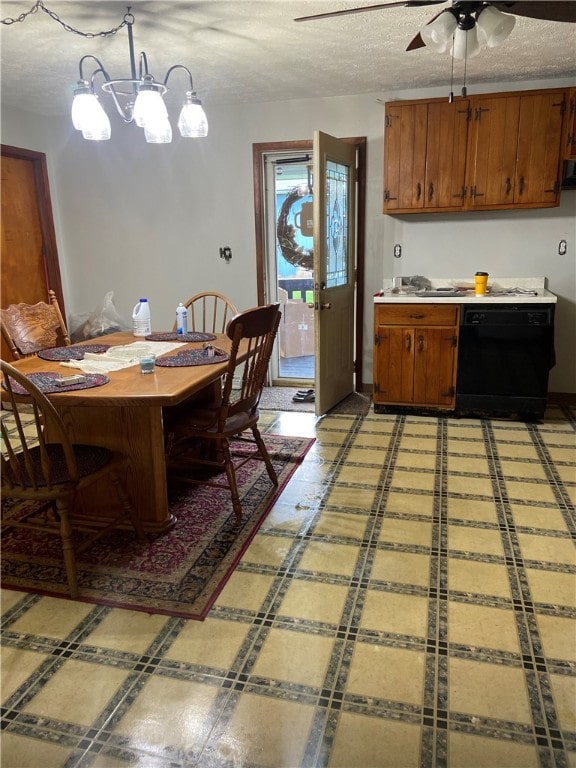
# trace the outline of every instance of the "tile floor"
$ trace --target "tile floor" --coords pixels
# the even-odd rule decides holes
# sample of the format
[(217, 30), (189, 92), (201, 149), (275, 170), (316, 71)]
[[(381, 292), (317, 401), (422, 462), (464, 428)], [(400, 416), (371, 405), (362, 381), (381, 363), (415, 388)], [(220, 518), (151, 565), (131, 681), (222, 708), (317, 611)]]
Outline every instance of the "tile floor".
[(576, 413), (566, 407), (552, 406), (543, 424), (368, 414), (365, 418), (341, 415), (316, 420), (312, 414), (264, 412), (262, 422), (267, 431), (318, 437), (315, 445), (267, 519), (204, 623), (6, 591), (2, 591), (2, 768), (167, 768), (176, 766), (290, 768), (325, 766), (345, 768), (512, 768), (576, 766), (576, 568), (573, 545), (576, 492)]

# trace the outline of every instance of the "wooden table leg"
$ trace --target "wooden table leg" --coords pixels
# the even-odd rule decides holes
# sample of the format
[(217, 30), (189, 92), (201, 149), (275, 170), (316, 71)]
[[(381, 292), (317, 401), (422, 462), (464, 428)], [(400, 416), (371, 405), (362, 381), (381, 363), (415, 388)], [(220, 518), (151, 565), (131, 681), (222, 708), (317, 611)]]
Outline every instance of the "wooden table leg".
[[(170, 513), (168, 506), (162, 413), (161, 406), (125, 406), (117, 407), (59, 406), (58, 409), (73, 441), (105, 446), (123, 454), (126, 459), (126, 473), (124, 479), (131, 499), (146, 531), (156, 533), (168, 532), (175, 524), (176, 520)], [(101, 520), (103, 524), (109, 519), (109, 508), (114, 496), (105, 482), (93, 485), (81, 500), (82, 512), (96, 522)]]

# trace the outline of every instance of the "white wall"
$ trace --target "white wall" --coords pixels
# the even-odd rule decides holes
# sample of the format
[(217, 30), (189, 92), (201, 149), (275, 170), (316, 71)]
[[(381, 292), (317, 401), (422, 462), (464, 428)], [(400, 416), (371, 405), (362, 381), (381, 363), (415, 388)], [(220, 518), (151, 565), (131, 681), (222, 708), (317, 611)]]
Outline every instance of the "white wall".
[[(199, 140), (176, 139), (171, 146), (147, 146), (139, 128), (114, 124), (110, 143), (86, 143), (66, 120), (48, 122), (46, 131), (39, 132), (39, 117), (4, 108), (2, 112), (2, 143), (46, 151), (68, 316), (89, 312), (109, 290), (113, 290), (118, 311), (128, 319), (139, 296), (149, 297), (155, 328), (171, 328), (176, 304), (198, 290), (215, 288), (229, 295), (240, 309), (256, 304), (256, 284), (252, 170), (252, 143), (310, 139), (315, 128), (339, 136), (366, 136), (368, 164), (366, 226), (364, 382), (372, 381), (372, 294), (381, 287), (383, 278), (399, 274), (422, 274), (430, 276), (471, 275), (481, 267), (494, 276), (548, 276), (550, 289), (559, 295), (557, 314), (557, 365), (551, 375), (551, 391), (576, 392), (576, 364), (573, 339), (576, 328), (576, 292), (575, 251), (576, 191), (565, 192), (560, 208), (509, 212), (394, 217), (382, 215), (383, 100), (445, 95), (437, 90), (224, 107), (205, 104), (210, 122), (209, 137)], [(234, 256), (228, 264), (219, 257), (219, 246), (230, 245)], [(568, 240), (568, 253), (561, 258), (557, 253), (559, 239)], [(393, 259), (393, 244), (402, 244), (402, 259)], [(488, 90), (518, 90), (518, 85), (501, 84)], [(525, 87), (552, 87), (558, 83), (528, 83)]]

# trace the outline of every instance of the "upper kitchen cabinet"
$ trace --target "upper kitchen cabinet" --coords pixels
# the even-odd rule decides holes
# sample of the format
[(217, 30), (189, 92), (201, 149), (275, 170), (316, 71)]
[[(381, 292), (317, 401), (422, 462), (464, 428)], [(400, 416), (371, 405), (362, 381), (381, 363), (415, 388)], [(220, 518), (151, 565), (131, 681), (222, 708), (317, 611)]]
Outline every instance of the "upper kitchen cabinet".
[(449, 102), (445, 99), (437, 99), (387, 103), (385, 113), (384, 212), (390, 214), (551, 207), (559, 204), (561, 163), (564, 153), (563, 140), (568, 101), (568, 89), (549, 89), (538, 91), (486, 94)]
[(571, 89), (569, 93), (567, 126), (564, 158), (568, 160), (576, 160), (576, 89)]
[(565, 90), (549, 90), (480, 96), (473, 99), (469, 141), (467, 181), (468, 193), (468, 209), (527, 208), (557, 206), (559, 201), (562, 152), (563, 121), (567, 103), (567, 95)]
[(469, 102), (464, 98), (453, 103), (443, 100), (433, 100), (425, 102), (394, 102), (386, 104), (385, 121), (385, 165), (384, 212), (391, 213), (446, 211), (461, 210), (465, 201), (465, 179)]

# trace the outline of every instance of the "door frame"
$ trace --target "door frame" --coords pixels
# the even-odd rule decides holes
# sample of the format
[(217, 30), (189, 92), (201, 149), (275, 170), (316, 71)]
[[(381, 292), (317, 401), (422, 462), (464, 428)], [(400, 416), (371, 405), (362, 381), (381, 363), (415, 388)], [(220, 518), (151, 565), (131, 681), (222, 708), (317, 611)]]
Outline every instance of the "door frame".
[[(362, 391), (363, 349), (365, 235), (366, 171), (366, 159), (367, 137), (350, 137), (341, 139), (354, 145), (357, 153), (356, 184), (356, 277), (355, 352), (354, 369), (355, 391)], [(253, 170), (257, 287), (258, 305), (266, 303), (266, 253), (263, 169), (264, 155), (275, 152), (313, 152), (313, 140), (298, 140), (294, 141), (253, 143)]]
[[(54, 225), (49, 183), (46, 160), (46, 155), (42, 152), (1, 144), (0, 149), (1, 155), (30, 162), (32, 166), (36, 190), (36, 200), (43, 243), (43, 260), (47, 287), (55, 291), (63, 317), (66, 316), (55, 230)], [(48, 301), (48, 293), (42, 300)]]

